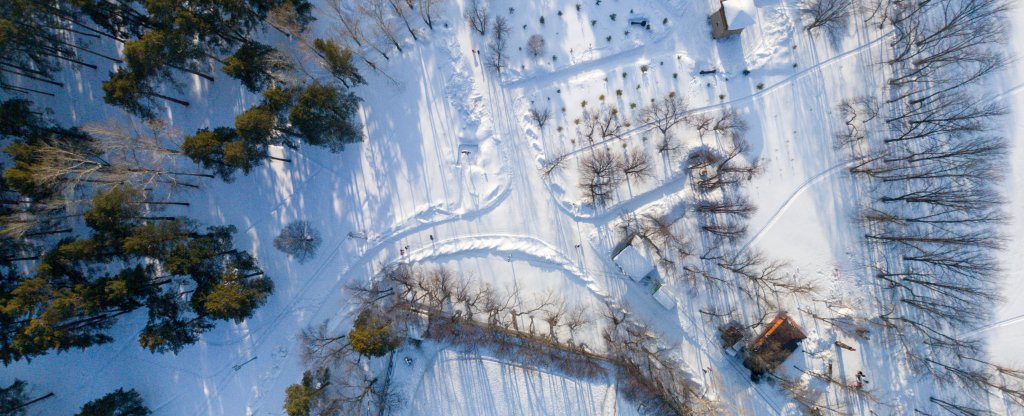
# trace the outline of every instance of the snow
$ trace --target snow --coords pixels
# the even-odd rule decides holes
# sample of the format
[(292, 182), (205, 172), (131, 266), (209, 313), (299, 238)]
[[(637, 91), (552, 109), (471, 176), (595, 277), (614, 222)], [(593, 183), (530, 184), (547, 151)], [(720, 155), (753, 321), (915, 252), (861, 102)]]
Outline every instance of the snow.
[(418, 361), (429, 361), (423, 374), (413, 378), (405, 378), (403, 365), (396, 367), (395, 378), (409, 380), (414, 384), (408, 414), (433, 416), (519, 415), (524, 416), (569, 415), (596, 416), (616, 414), (621, 415), (638, 415), (636, 407), (620, 398), (615, 390), (614, 381), (608, 379), (593, 381), (572, 379), (547, 370), (509, 362), (485, 354), (465, 353), (444, 349), (417, 360), (413, 366), (421, 365)]
[[(764, 165), (764, 173), (744, 187), (759, 208), (736, 247), (789, 261), (798, 275), (811, 278), (823, 288), (821, 296), (857, 308), (875, 290), (859, 258), (858, 232), (850, 220), (858, 208), (843, 159), (832, 146), (833, 110), (841, 99), (878, 92), (869, 74), (887, 37), (860, 23), (835, 41), (803, 32), (794, 1), (766, 2), (756, 9), (751, 0), (724, 0), (729, 28), (748, 27), (734, 40), (714, 43), (708, 35), (706, 3), (677, 0), (605, 0), (600, 7), (586, 1), (579, 13), (573, 1), (490, 1), (492, 13), (510, 17), (512, 67), (502, 77), (487, 71), (470, 49), (486, 50), (486, 40), (464, 27), (461, 1), (449, 2), (436, 29), (386, 63), (390, 78), (368, 73), (369, 85), (359, 90), (368, 140), (335, 155), (318, 149), (275, 149), (275, 155), (293, 159), (293, 164), (273, 162), (228, 185), (214, 180), (189, 198), (193, 206), (182, 212), (209, 224), (236, 224), (238, 244), (255, 252), (275, 282), (276, 293), (252, 319), (240, 324), (222, 324), (177, 355), (153, 355), (138, 347), (135, 337), (146, 316), (131, 314), (115, 328), (116, 342), (82, 351), (53, 354), (5, 368), (0, 383), (23, 377), (39, 390), (59, 393), (34, 409), (39, 414), (73, 414), (82, 403), (119, 387), (138, 388), (157, 415), (280, 415), (285, 387), (300, 380), (303, 369), (295, 336), (304, 327), (326, 321), (338, 329), (352, 308), (343, 287), (371, 277), (385, 265), (399, 261), (453, 267), (465, 278), (534, 295), (552, 290), (567, 301), (599, 308), (614, 302), (646, 320), (682, 357), (709, 394), (722, 400), (725, 414), (781, 414), (789, 399), (775, 387), (750, 383), (749, 374), (719, 346), (715, 328), (702, 312), (719, 306), (684, 282), (668, 282), (653, 294), (634, 283), (658, 268), (632, 244), (610, 259), (617, 228), (624, 214), (684, 214), (693, 192), (682, 163), (667, 163), (656, 151), (657, 134), (636, 127), (620, 137), (591, 144), (575, 140), (573, 120), (602, 104), (618, 106), (627, 119), (636, 116), (640, 105), (673, 91), (687, 98), (695, 114), (735, 108), (751, 126), (744, 136)], [(500, 360), (484, 352), (466, 353), (426, 343), (422, 349), (403, 349), (396, 357), (396, 376), (409, 400), (401, 415), (631, 415), (637, 410), (616, 393), (613, 380), (575, 380), (553, 371)], [(833, 361), (837, 377), (850, 380), (857, 371), (889, 376), (899, 385), (902, 368), (879, 342), (861, 344), (794, 309), (789, 311), (809, 335), (787, 364), (818, 371)], [(655, 179), (623, 185), (611, 206), (600, 209), (582, 204), (575, 167), (581, 156), (598, 149), (621, 152), (627, 147), (654, 154)], [(991, 324), (976, 331), (987, 336), (995, 360), (1019, 365), (1024, 321), (1024, 263), (1024, 219), (1018, 214), (1008, 226), (1013, 237), (1004, 257), (1007, 300)], [(167, 109), (175, 128), (188, 133), (201, 126), (231, 125), (233, 115), (258, 101), (229, 82), (191, 79), (187, 91), (192, 107)], [(1024, 212), (1024, 62), (1016, 61), (998, 96), (1015, 110), (1008, 130), (1015, 144), (1007, 187), (1013, 213)], [(66, 121), (98, 121), (120, 116), (103, 103), (97, 82), (68, 74), (68, 93), (47, 103)], [(269, 243), (288, 221), (309, 220), (325, 238), (315, 260), (297, 265)], [(545, 179), (537, 173), (538, 163), (562, 152), (569, 153), (567, 168)], [(549, 127), (537, 129), (525, 114), (534, 105), (546, 106), (554, 113)], [(548, 50), (538, 58), (517, 49), (535, 32), (544, 35)], [(683, 151), (714, 142), (683, 127), (676, 132)], [(651, 31), (629, 26), (630, 10), (649, 19)], [(898, 404), (913, 403), (915, 391), (883, 398)], [(834, 347), (835, 340), (859, 346), (855, 353)], [(830, 392), (830, 403), (845, 403), (841, 392)], [(416, 359), (410, 367), (397, 358), (404, 353)], [(600, 331), (582, 335), (599, 345)], [(331, 30), (327, 21), (318, 23), (322, 36)], [(1016, 8), (1014, 22), (1024, 21), (1024, 10)], [(1011, 42), (1022, 55), (1024, 42)]]
[(672, 298), (659, 288), (659, 290), (655, 291), (653, 295), (656, 301), (666, 308), (670, 310), (676, 307), (674, 298)]
[(623, 272), (635, 281), (639, 281), (655, 269), (654, 265), (632, 245), (627, 245), (623, 250), (616, 255), (613, 259)]
[(756, 8), (752, 0), (722, 0), (722, 5), (729, 30), (741, 29), (749, 27), (755, 24)]

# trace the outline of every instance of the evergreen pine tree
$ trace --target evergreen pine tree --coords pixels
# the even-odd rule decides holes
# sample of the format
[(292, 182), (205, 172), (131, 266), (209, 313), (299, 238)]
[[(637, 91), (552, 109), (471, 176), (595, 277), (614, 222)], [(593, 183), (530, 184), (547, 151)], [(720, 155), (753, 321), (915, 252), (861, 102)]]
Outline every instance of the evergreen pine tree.
[(250, 91), (255, 93), (263, 90), (275, 79), (273, 74), (278, 71), (289, 70), (292, 66), (278, 54), (275, 49), (267, 45), (253, 41), (248, 41), (241, 46), (232, 56), (225, 60), (222, 71), (233, 78), (237, 79)]
[(329, 384), (329, 370), (323, 369), (315, 374), (310, 371), (305, 371), (301, 383), (292, 385), (287, 388), (284, 409), (288, 416), (310, 416), (324, 390)]
[(374, 357), (382, 356), (395, 349), (400, 345), (400, 339), (394, 333), (390, 322), (376, 311), (364, 308), (356, 318), (353, 329), (348, 334), (349, 341), (354, 351), (365, 356)]
[(322, 59), (329, 72), (339, 81), (347, 87), (365, 83), (365, 79), (359, 74), (358, 70), (353, 61), (353, 52), (347, 48), (342, 48), (336, 41), (329, 39), (315, 39), (313, 44), (315, 50)]
[(100, 398), (89, 402), (84, 405), (76, 416), (147, 416), (153, 413), (145, 405), (141, 396), (138, 392), (133, 389), (126, 391), (121, 388), (107, 394)]
[(295, 104), (289, 112), (289, 120), (305, 142), (310, 145), (326, 147), (333, 152), (338, 152), (343, 149), (345, 144), (357, 142), (362, 140), (362, 128), (357, 118), (358, 105), (360, 100), (353, 93), (340, 90), (334, 86), (314, 82), (300, 92)]
[(30, 400), (28, 395), (25, 391), (28, 384), (24, 380), (15, 379), (12, 384), (7, 387), (0, 387), (0, 414), (10, 416), (18, 416), (26, 414), (26, 408), (25, 404)]
[(144, 118), (155, 118), (153, 98), (158, 98), (176, 103), (187, 107), (189, 102), (157, 93), (147, 79), (141, 78), (129, 71), (120, 69), (110, 74), (110, 78), (102, 83), (102, 87), (105, 93), (104, 102), (119, 107), (132, 114)]
[(224, 127), (212, 129), (201, 129), (193, 135), (186, 137), (182, 146), (182, 152), (194, 162), (213, 172), (227, 182), (233, 181), (233, 173), (240, 169), (246, 175), (254, 168), (260, 165), (263, 159), (268, 158), (265, 143), (243, 140), (235, 129)]

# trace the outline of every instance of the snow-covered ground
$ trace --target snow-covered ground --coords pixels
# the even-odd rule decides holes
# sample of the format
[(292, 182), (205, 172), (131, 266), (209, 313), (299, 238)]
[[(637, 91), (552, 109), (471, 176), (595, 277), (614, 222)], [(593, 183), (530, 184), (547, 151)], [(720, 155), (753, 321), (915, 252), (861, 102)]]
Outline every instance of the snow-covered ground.
[[(859, 242), (849, 220), (855, 209), (842, 157), (832, 148), (833, 110), (841, 99), (872, 92), (878, 82), (866, 75), (886, 44), (883, 33), (855, 24), (836, 42), (803, 31), (794, 1), (759, 0), (757, 24), (733, 39), (711, 40), (707, 17), (714, 1), (654, 0), (605, 0), (598, 6), (567, 1), (492, 1), (491, 13), (508, 17), (512, 30), (512, 66), (503, 77), (489, 72), (471, 49), (486, 50), (486, 41), (462, 22), (463, 0), (446, 5), (443, 24), (387, 63), (389, 79), (367, 71), (368, 85), (359, 89), (368, 139), (338, 154), (307, 148), (297, 152), (278, 150), (293, 163), (273, 162), (232, 183), (208, 182), (193, 197), (188, 214), (210, 224), (237, 224), (239, 244), (252, 249), (276, 284), (275, 296), (251, 319), (239, 325), (221, 325), (177, 355), (153, 355), (141, 349), (134, 338), (146, 317), (135, 313), (118, 325), (116, 342), (86, 350), (53, 354), (4, 368), (0, 383), (23, 377), (39, 391), (55, 391), (57, 396), (33, 408), (31, 414), (70, 414), (86, 401), (119, 387), (136, 387), (158, 415), (280, 415), (285, 388), (302, 377), (295, 336), (306, 326), (328, 320), (335, 326), (353, 308), (342, 289), (346, 282), (368, 279), (388, 263), (403, 261), (451, 266), (466, 278), (534, 293), (557, 291), (568, 301), (591, 305), (620, 304), (651, 322), (667, 343), (679, 349), (690, 371), (730, 414), (780, 414), (793, 406), (778, 388), (750, 383), (747, 371), (718, 347), (718, 333), (700, 313), (708, 299), (678, 282), (664, 288), (679, 307), (668, 311), (611, 263), (615, 224), (623, 213), (673, 209), (691, 193), (682, 168), (655, 158), (656, 179), (621, 190), (609, 209), (582, 208), (575, 167), (578, 156), (594, 148), (639, 148), (655, 156), (655, 132), (637, 129), (618, 139), (593, 144), (576, 142), (573, 120), (602, 104), (617, 106), (631, 120), (645, 103), (675, 91), (697, 112), (735, 109), (751, 126), (744, 136), (766, 169), (745, 188), (758, 207), (739, 246), (791, 262), (799, 275), (813, 279), (824, 289), (822, 296), (854, 303), (868, 296), (855, 260)], [(403, 351), (414, 363), (395, 365), (409, 402), (402, 415), (631, 415), (638, 410), (616, 394), (613, 381), (578, 381), (550, 371), (501, 361), (488, 355), (458, 352), (428, 343), (423, 349)], [(1013, 241), (1005, 256), (1007, 301), (986, 333), (996, 360), (1018, 364), (1024, 333), (1024, 300), (1013, 295), (1024, 290), (1024, 220), (1018, 217), (1009, 225)], [(884, 351), (845, 351), (832, 345), (843, 337), (809, 319), (803, 321), (810, 338), (788, 364), (818, 370), (828, 361), (836, 362), (837, 376), (849, 381), (857, 371), (888, 373)], [(190, 109), (171, 108), (170, 118), (180, 131), (230, 124), (234, 115), (256, 99), (226, 82), (192, 81)], [(80, 80), (48, 104), (68, 123), (118, 117), (102, 101), (97, 85)], [(304, 265), (290, 260), (269, 244), (286, 223), (298, 219), (310, 221), (325, 237), (317, 257)], [(1017, 114), (1007, 132), (1016, 144), (1024, 134), (1024, 63), (1017, 62), (998, 88)], [(1024, 212), (1024, 148), (1015, 145), (1007, 187), (1013, 213)], [(572, 152), (568, 170), (545, 180), (538, 171), (540, 161), (560, 152)], [(528, 108), (548, 106), (555, 117), (542, 131), (529, 123)], [(535, 59), (524, 51), (527, 37), (542, 33), (547, 51)], [(686, 147), (701, 144), (696, 132), (680, 126), (678, 136)], [(631, 15), (648, 17), (652, 30), (629, 26)], [(1024, 21), (1024, 10), (1016, 10), (1015, 22)]]

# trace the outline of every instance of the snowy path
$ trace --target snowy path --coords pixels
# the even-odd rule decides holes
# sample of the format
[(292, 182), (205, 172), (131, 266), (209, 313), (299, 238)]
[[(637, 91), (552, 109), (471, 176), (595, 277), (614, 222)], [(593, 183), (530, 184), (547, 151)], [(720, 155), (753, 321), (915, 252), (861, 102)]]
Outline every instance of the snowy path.
[[(303, 327), (329, 319), (334, 326), (351, 306), (345, 302), (344, 285), (373, 275), (383, 265), (398, 261), (437, 263), (487, 254), (525, 262), (549, 272), (548, 278), (563, 279), (582, 289), (578, 295), (606, 304), (653, 305), (648, 296), (611, 264), (607, 246), (619, 217), (660, 203), (673, 204), (687, 197), (688, 179), (682, 175), (669, 176), (642, 192), (621, 194), (616, 204), (599, 211), (586, 211), (562, 198), (537, 171), (537, 160), (545, 150), (524, 132), (521, 100), (530, 92), (554, 87), (586, 74), (634, 64), (639, 60), (682, 53), (675, 30), (667, 30), (641, 46), (505, 83), (485, 72), (479, 58), (468, 54), (471, 48), (481, 48), (480, 39), (462, 28), (452, 29), (450, 43), (423, 51), (428, 42), (421, 42), (402, 55), (409, 84), (381, 86), (367, 91), (368, 122), (374, 129), (368, 142), (342, 154), (304, 153), (290, 155), (294, 164), (269, 163), (263, 177), (248, 179), (268, 195), (251, 195), (241, 185), (230, 194), (210, 196), (212, 206), (233, 206), (234, 212), (211, 212), (214, 221), (235, 222), (280, 282), (275, 298), (252, 319), (237, 326), (226, 325), (204, 335), (201, 343), (177, 356), (154, 356), (139, 349), (133, 336), (119, 337), (117, 343), (89, 352), (92, 364), (71, 375), (76, 380), (104, 379), (94, 390), (105, 389), (113, 382), (132, 382), (124, 368), (152, 368), (153, 378), (174, 380), (175, 388), (159, 389), (155, 383), (137, 381), (159, 414), (279, 414), (285, 387), (301, 378), (294, 336)], [(314, 264), (294, 265), (269, 246), (282, 221), (316, 215), (326, 239)], [(690, 114), (743, 105), (758, 106), (758, 100), (783, 91), (883, 42), (889, 33), (820, 60), (747, 95), (691, 109)], [(768, 233), (801, 195), (845, 166), (840, 164), (816, 173), (797, 186), (741, 248), (748, 249)], [(732, 387), (745, 395), (732, 405), (778, 414), (781, 409), (759, 386), (740, 384)], [(705, 362), (722, 354), (666, 316), (662, 326), (672, 339), (695, 343), (690, 348)], [(50, 364), (26, 369), (55, 374), (88, 354), (75, 352), (46, 358)], [(621, 412), (621, 401), (612, 387), (593, 399), (600, 415)], [(621, 137), (573, 149), (573, 156), (650, 131), (650, 127), (633, 127)], [(472, 145), (481, 164), (466, 163), (458, 153), (463, 145)], [(1019, 316), (976, 331), (1014, 324), (1024, 319)], [(444, 358), (430, 365), (455, 365), (460, 359)], [(262, 211), (237, 221), (236, 212)], [(427, 379), (415, 379), (417, 396)], [(723, 369), (740, 378), (744, 371)], [(761, 42), (755, 52), (772, 47)], [(658, 0), (652, 7), (667, 8)], [(1015, 94), (1019, 86), (1003, 94)]]
[[(801, 79), (820, 72), (823, 68), (846, 58), (856, 56), (888, 38), (893, 32), (889, 32), (868, 42), (844, 52), (835, 55), (790, 75), (746, 96), (690, 109), (680, 116), (681, 118), (694, 114), (705, 113), (732, 107), (749, 102), (784, 88)], [(595, 142), (575, 149), (568, 154), (576, 155), (599, 146), (603, 146), (641, 134), (652, 131), (652, 126), (641, 125), (625, 131), (621, 134), (613, 138)]]
[(758, 241), (763, 234), (772, 227), (794, 202), (801, 195), (810, 187), (837, 172), (841, 172), (843, 168), (859, 163), (858, 161), (852, 161), (833, 166), (811, 177), (794, 190), (778, 208), (773, 213), (763, 226), (740, 247), (736, 254), (741, 254)]

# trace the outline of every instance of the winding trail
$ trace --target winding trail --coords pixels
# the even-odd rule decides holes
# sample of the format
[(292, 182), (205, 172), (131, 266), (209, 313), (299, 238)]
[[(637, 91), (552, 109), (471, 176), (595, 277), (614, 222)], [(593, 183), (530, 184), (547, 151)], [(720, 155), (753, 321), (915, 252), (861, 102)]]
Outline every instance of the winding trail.
[[(496, 145), (502, 161), (500, 187), (487, 195), (483, 203), (474, 207), (447, 208), (447, 200), (419, 211), (369, 236), (365, 245), (358, 247), (359, 254), (346, 259), (345, 246), (352, 240), (342, 238), (321, 260), (320, 265), (272, 318), (261, 320), (261, 326), (224, 339), (204, 339), (209, 345), (228, 346), (249, 341), (248, 350), (265, 356), (265, 342), (278, 340), (270, 335), (300, 309), (310, 309), (308, 319), (347, 308), (336, 303), (348, 281), (345, 277), (372, 264), (402, 261), (425, 262), (467, 255), (507, 255), (516, 259), (561, 270), (587, 287), (594, 297), (606, 304), (620, 304), (609, 284), (613, 277), (604, 272), (608, 262), (592, 258), (579, 261), (575, 252), (569, 253), (572, 242), (560, 239), (568, 228), (572, 235), (594, 232), (625, 212), (686, 193), (686, 177), (674, 177), (599, 213), (589, 215), (565, 204), (534, 168), (535, 155), (520, 126), (511, 92), (515, 89), (571, 77), (587, 71), (599, 70), (612, 62), (650, 54), (671, 43), (667, 32), (643, 47), (616, 53), (549, 73), (505, 83), (486, 77), (479, 66), (469, 65), (473, 72), (473, 87), (484, 95), (497, 138)], [(779, 90), (804, 77), (820, 72), (823, 68), (874, 46), (888, 37), (887, 34), (801, 70), (747, 96), (692, 109), (685, 115), (717, 110), (747, 102)], [(805, 191), (849, 164), (843, 163), (816, 174), (796, 188), (760, 229), (739, 249), (741, 253), (761, 238)], [(565, 224), (538, 227), (526, 220), (521, 227), (490, 223), (491, 218), (506, 215), (510, 212), (534, 213), (537, 218), (569, 219)], [(411, 248), (405, 257), (394, 256), (394, 246), (400, 240), (425, 234), (443, 225), (452, 230), (429, 245)], [(204, 375), (192, 374), (211, 383), (210, 390), (221, 392), (237, 375), (226, 362), (223, 368)], [(638, 126), (619, 137), (575, 149), (569, 154), (576, 155), (652, 129), (648, 126)], [(311, 294), (315, 282), (336, 271), (343, 277), (326, 290)], [(314, 158), (307, 158), (319, 168), (305, 180), (311, 181), (323, 174), (342, 175)], [(755, 392), (775, 413), (780, 411), (772, 400), (755, 387)], [(208, 402), (196, 403), (195, 414), (205, 414)], [(605, 409), (616, 404), (614, 393), (605, 399)], [(278, 210), (300, 191), (292, 194), (272, 209)], [(255, 398), (255, 408), (266, 407), (260, 398)], [(712, 354), (702, 345), (695, 345), (705, 354)], [(341, 270), (332, 270), (340, 258)]]
[(844, 168), (858, 163), (858, 161), (850, 161), (833, 166), (811, 177), (794, 190), (780, 206), (775, 211), (766, 223), (738, 249), (737, 255), (741, 254), (747, 250), (752, 244), (756, 243), (767, 230), (771, 228), (788, 209), (798, 197), (806, 191), (810, 187)]

